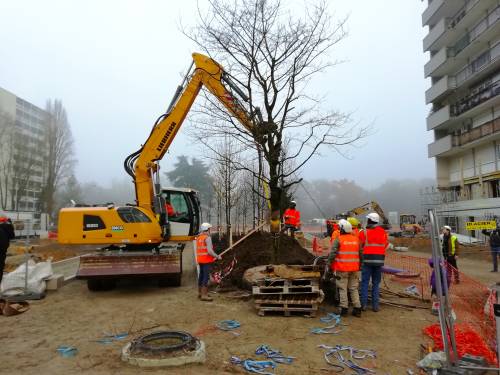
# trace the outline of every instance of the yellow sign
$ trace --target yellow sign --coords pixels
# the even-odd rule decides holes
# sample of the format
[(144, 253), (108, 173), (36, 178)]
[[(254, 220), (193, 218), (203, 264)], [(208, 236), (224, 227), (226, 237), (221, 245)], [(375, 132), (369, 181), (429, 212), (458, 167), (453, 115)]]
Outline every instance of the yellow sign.
[(494, 220), (490, 220), (492, 221), (482, 221), (470, 222), (466, 222), (466, 230), (481, 230), (485, 229), (488, 230), (492, 230), (497, 228), (496, 221)]

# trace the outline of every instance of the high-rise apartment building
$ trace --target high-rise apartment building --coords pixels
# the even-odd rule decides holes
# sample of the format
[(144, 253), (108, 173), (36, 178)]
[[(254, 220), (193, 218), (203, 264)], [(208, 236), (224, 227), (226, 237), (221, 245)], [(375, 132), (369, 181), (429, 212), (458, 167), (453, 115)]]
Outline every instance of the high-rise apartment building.
[(0, 89), (0, 210), (15, 211), (28, 211), (35, 212), (40, 211), (40, 202), (43, 183), (46, 177), (47, 142), (44, 121), (46, 112), (38, 107), (1, 88)]
[(475, 236), (479, 233), (466, 231), (465, 222), (489, 219), (500, 215), (500, 27), (500, 0), (428, 0), (428, 5), (422, 15), (422, 23), (430, 29), (423, 41), (423, 50), (429, 52), (430, 58), (424, 67), (425, 78), (430, 78), (431, 87), (425, 92), (426, 103), (433, 105), (426, 120), (427, 130), (434, 133), (434, 142), (428, 145), (428, 157), (435, 158), (437, 184), (442, 199), (437, 211), (441, 224), (449, 224), (456, 232)]

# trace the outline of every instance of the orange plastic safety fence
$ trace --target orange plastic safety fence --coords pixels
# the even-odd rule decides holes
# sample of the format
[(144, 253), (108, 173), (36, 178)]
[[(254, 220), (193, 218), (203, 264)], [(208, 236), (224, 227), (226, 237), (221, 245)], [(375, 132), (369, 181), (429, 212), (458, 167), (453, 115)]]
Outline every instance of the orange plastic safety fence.
[[(457, 317), (457, 323), (467, 323), (478, 332), (490, 348), (495, 348), (495, 324), (494, 317), (491, 311), (492, 301), (491, 291), (483, 284), (460, 272), (459, 275), (459, 283), (453, 276), (449, 290), (450, 303)], [(432, 270), (428, 263), (428, 259), (397, 253), (393, 251), (388, 251), (385, 264), (390, 267), (403, 269), (407, 275), (415, 277), (407, 277), (403, 278), (392, 275), (392, 280), (405, 284), (414, 284), (424, 298), (429, 299), (431, 295), (430, 279)], [(451, 267), (450, 273), (458, 271)]]

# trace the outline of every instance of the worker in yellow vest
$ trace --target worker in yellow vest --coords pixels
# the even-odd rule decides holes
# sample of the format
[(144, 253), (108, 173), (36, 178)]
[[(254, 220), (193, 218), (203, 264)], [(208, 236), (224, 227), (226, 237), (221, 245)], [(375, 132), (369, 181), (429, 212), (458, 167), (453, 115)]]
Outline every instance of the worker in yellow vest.
[(457, 285), (460, 281), (459, 278), (459, 274), (457, 261), (458, 257), (458, 249), (459, 243), (456, 235), (451, 233), (451, 226), (445, 225), (442, 231), (443, 236), (442, 239), (442, 248), (443, 256), (446, 261), (448, 265), (448, 269), (449, 275), (454, 275), (454, 280)]
[(199, 267), (198, 282), (198, 298), (203, 301), (212, 301), (212, 298), (208, 294), (208, 282), (212, 263), (217, 260), (222, 258), (214, 252), (210, 234), (210, 228), (213, 226), (209, 223), (202, 223), (200, 227), (200, 233), (196, 238), (196, 261)]
[(361, 254), (360, 243), (358, 237), (352, 234), (352, 226), (347, 220), (343, 219), (339, 221), (339, 227), (340, 233), (333, 243), (331, 252), (328, 258), (328, 263), (331, 269), (335, 274), (336, 278), (336, 284), (339, 292), (341, 312), (341, 316), (346, 316), (348, 313), (348, 292), (353, 305), (352, 316), (361, 317), (361, 306), (358, 289), (360, 276), (360, 270)]

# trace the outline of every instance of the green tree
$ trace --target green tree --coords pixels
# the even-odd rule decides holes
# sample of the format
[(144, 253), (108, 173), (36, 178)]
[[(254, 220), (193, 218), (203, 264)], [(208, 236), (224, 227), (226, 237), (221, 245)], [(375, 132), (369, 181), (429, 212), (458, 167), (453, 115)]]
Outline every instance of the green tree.
[(173, 169), (165, 174), (174, 187), (181, 187), (192, 188), (199, 191), (202, 205), (208, 205), (213, 196), (212, 179), (208, 173), (208, 168), (202, 161), (196, 158), (192, 158), (190, 164), (188, 157), (184, 155), (178, 157)]

